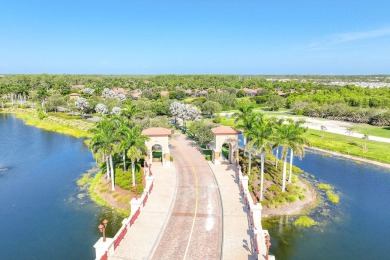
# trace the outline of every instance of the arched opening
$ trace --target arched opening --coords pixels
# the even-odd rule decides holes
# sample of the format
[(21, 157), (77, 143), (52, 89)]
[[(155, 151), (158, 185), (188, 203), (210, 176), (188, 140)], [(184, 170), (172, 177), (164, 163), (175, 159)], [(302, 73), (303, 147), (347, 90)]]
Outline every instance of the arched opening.
[(222, 149), (221, 149), (223, 157), (229, 161), (229, 163), (234, 163), (235, 161), (234, 150), (233, 146), (231, 142), (224, 142), (222, 145)]
[(162, 146), (159, 144), (154, 144), (152, 147), (152, 162), (162, 162), (163, 153)]

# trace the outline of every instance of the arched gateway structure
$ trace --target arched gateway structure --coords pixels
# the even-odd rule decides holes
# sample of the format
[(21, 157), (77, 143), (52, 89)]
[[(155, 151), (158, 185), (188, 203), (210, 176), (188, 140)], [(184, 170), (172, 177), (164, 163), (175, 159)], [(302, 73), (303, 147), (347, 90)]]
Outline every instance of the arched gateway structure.
[(149, 128), (142, 131), (142, 135), (150, 137), (149, 138), (149, 140), (145, 141), (145, 144), (147, 148), (147, 153), (148, 155), (147, 160), (149, 163), (152, 162), (152, 158), (153, 158), (152, 152), (153, 146), (159, 146), (161, 147), (162, 155), (162, 162), (163, 166), (169, 166), (170, 164), (170, 158), (169, 141), (169, 137), (171, 134), (171, 130), (166, 128), (159, 127), (155, 127), (153, 128)]
[(228, 157), (228, 161), (232, 164), (237, 162), (238, 158), (238, 136), (239, 132), (228, 126), (221, 126), (210, 129), (214, 135), (214, 140), (212, 156), (212, 162), (216, 165), (217, 165), (221, 164), (220, 157), (221, 159), (222, 148), (223, 144), (228, 144), (229, 148)]

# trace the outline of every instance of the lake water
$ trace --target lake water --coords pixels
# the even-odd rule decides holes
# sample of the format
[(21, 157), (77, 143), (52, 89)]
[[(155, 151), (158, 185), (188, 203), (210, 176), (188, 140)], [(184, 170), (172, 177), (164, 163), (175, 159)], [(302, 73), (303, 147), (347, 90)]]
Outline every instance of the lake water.
[[(296, 217), (286, 216), (267, 219), (263, 221), (263, 228), (270, 231), (272, 245), (270, 251), (278, 259), (390, 259), (390, 169), (374, 166), (370, 164), (347, 160), (341, 157), (333, 156), (308, 149), (305, 157), (301, 160), (294, 158), (294, 165), (304, 170), (306, 178), (315, 185), (319, 183), (326, 183), (332, 185), (340, 198), (340, 203), (336, 205), (329, 202), (324, 192), (319, 193), (323, 201), (318, 207), (307, 214), (319, 224), (310, 228), (296, 228), (292, 224)], [(240, 144), (242, 145), (242, 139), (240, 135)]]
[(319, 224), (310, 228), (296, 228), (292, 226), (293, 217), (279, 217), (264, 221), (264, 227), (270, 231), (272, 247), (271, 252), (279, 259), (385, 259), (389, 257), (390, 249), (390, 170), (368, 164), (347, 160), (339, 157), (326, 155), (313, 151), (307, 153), (301, 162), (296, 157), (294, 164), (313, 176), (308, 177), (315, 183), (326, 183), (332, 185), (335, 191), (340, 197), (340, 203), (336, 205), (329, 202), (323, 192), (324, 202), (318, 207), (308, 214)]
[(87, 146), (85, 146), (82, 139), (77, 139), (69, 136), (41, 130), (34, 127), (25, 126), (22, 121), (11, 115), (0, 114), (0, 249), (0, 259), (94, 259), (95, 253), (93, 245), (101, 235), (96, 226), (105, 218), (111, 220), (107, 230), (110, 236), (120, 224), (121, 219), (109, 209), (98, 206), (89, 200), (88, 196), (79, 199), (81, 193), (75, 181), (89, 169), (96, 165)]

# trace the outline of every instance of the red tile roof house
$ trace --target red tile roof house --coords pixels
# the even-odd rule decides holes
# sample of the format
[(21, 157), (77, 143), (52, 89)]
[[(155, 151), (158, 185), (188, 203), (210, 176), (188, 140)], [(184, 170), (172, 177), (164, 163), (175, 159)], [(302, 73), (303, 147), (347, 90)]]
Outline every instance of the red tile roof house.
[(253, 89), (243, 88), (244, 93), (245, 91), (246, 96), (256, 96), (258, 92), (258, 91), (257, 89)]
[(112, 92), (113, 91), (117, 94), (122, 94), (126, 95), (128, 92), (128, 90), (123, 88), (112, 88)]

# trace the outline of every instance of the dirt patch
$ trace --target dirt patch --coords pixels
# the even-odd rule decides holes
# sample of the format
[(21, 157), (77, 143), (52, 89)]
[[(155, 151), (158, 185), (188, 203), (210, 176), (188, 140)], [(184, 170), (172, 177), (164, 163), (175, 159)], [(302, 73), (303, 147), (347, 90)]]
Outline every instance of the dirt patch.
[(298, 200), (294, 202), (286, 204), (281, 205), (276, 208), (271, 207), (267, 206), (263, 206), (262, 214), (265, 218), (266, 217), (281, 215), (295, 215), (300, 213), (305, 210), (310, 208), (313, 207), (316, 201), (316, 193), (313, 187), (307, 182), (301, 179), (298, 179), (297, 184), (301, 187), (306, 189), (305, 193), (304, 191), (305, 199), (303, 200)]
[(94, 191), (97, 195), (101, 197), (106, 203), (113, 207), (126, 211), (130, 211), (130, 204), (129, 204), (132, 198), (138, 198), (142, 195), (129, 190), (124, 189), (119, 186), (115, 186), (115, 191), (111, 191), (111, 181), (107, 182), (107, 181), (104, 175), (102, 175), (97, 185), (95, 186)]

